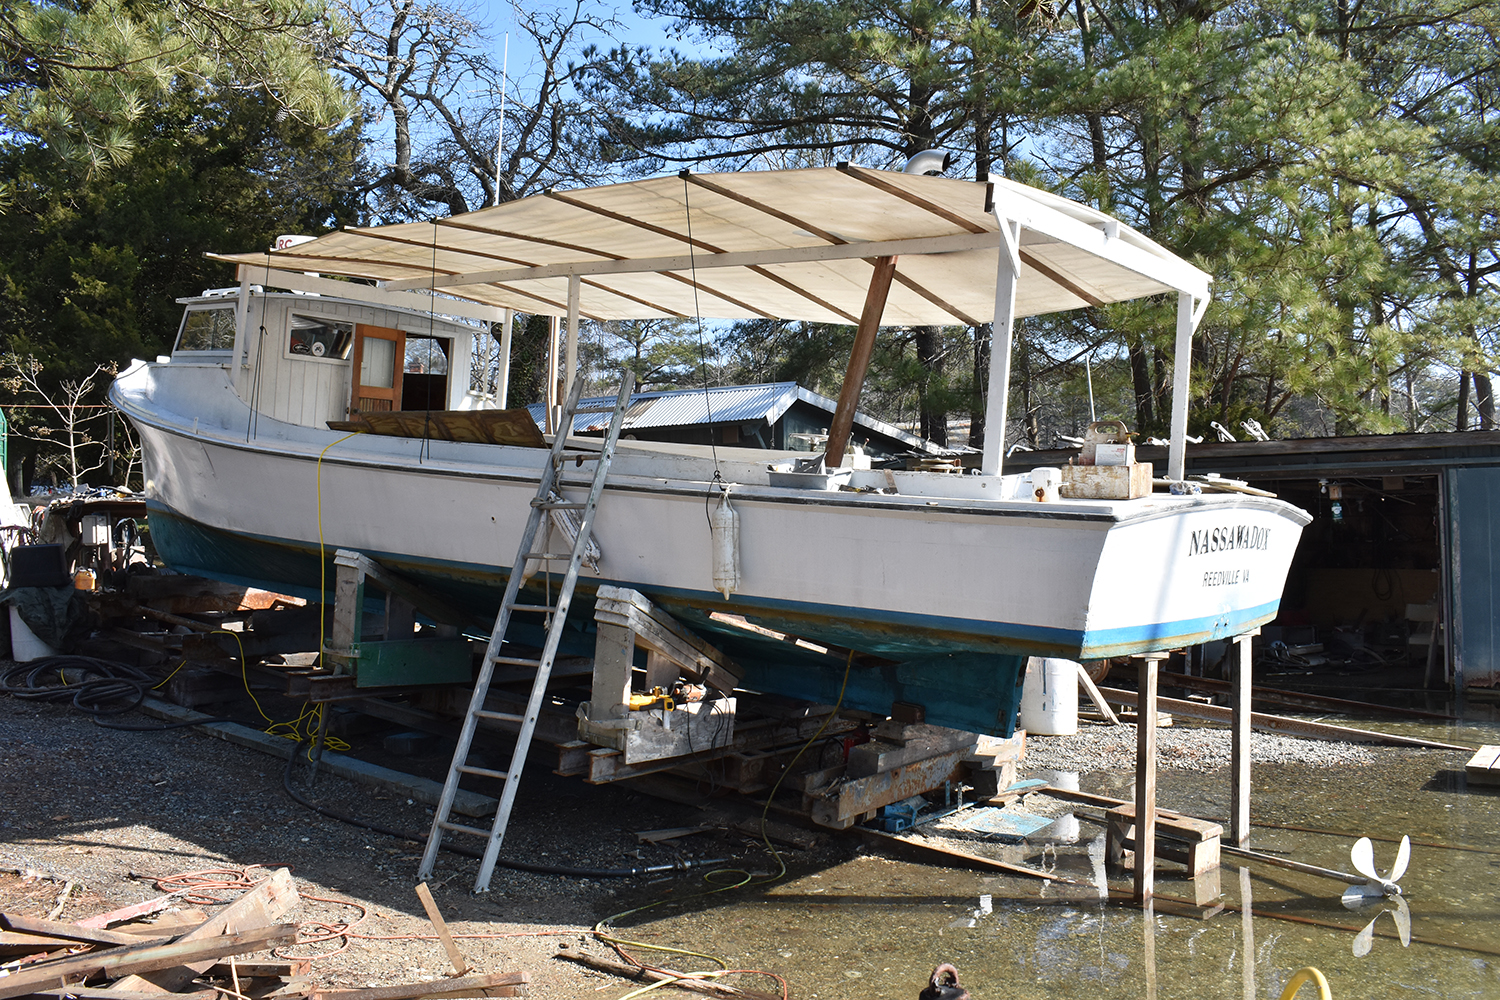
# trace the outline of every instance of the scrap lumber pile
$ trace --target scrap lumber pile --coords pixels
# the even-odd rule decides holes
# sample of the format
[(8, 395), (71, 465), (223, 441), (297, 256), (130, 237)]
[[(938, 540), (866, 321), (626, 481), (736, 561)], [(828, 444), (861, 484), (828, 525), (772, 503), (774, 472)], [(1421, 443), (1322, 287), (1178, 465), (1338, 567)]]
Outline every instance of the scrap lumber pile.
[(299, 927), (282, 919), (296, 906), (300, 896), (288, 869), (279, 869), (210, 918), (195, 910), (167, 914), (149, 922), (141, 921), (178, 901), (178, 892), (75, 923), (0, 912), (0, 998), (110, 1000), (407, 1000), (525, 996), (529, 977), (525, 972), (482, 974), (473, 972), (457, 947), (424, 884), (417, 890), (455, 969), (455, 976), (426, 982), (357, 989), (320, 987), (312, 981), (309, 958), (242, 960), (238, 957), (296, 943)]
[[(0, 912), (0, 953), (7, 961), (0, 973), (0, 1000), (15, 997), (82, 997), (91, 1000), (161, 1000), (169, 994), (209, 1000), (223, 992), (259, 1000), (275, 997), (305, 996), (311, 991), (305, 963), (257, 961), (240, 965), (236, 957), (296, 942), (297, 925), (280, 921), (298, 901), (289, 871), (282, 869), (210, 918), (185, 922), (168, 917), (150, 924), (133, 922), (172, 902), (168, 896), (78, 924)], [(227, 988), (214, 985), (213, 978), (222, 976)], [(123, 923), (118, 929), (109, 929), (109, 923)]]

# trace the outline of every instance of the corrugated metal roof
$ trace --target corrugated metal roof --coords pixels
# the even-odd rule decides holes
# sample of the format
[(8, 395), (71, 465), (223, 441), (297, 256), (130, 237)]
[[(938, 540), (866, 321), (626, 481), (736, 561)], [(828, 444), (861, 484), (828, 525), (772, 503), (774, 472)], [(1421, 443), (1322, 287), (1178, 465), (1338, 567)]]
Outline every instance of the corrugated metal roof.
[[(836, 401), (801, 387), (795, 381), (769, 384), (718, 387), (635, 393), (624, 417), (623, 430), (727, 423), (776, 422), (798, 398), (831, 414), (836, 408)], [(606, 429), (615, 400), (614, 396), (598, 396), (581, 399), (579, 413), (574, 416), (574, 433), (600, 432)], [(895, 426), (858, 412), (855, 419), (857, 424), (921, 450), (934, 450), (934, 446)], [(527, 408), (540, 427), (544, 425), (544, 403), (532, 403)]]

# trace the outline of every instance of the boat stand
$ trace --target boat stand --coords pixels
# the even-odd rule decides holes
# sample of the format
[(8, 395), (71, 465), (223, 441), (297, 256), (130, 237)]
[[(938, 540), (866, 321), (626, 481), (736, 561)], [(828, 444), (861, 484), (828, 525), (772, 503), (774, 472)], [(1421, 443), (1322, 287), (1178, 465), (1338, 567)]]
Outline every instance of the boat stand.
[[(744, 672), (715, 647), (687, 629), (636, 590), (602, 585), (597, 591), (595, 615), (597, 633), (591, 700), (578, 706), (579, 737), (598, 745), (623, 751), (623, 762), (633, 764), (730, 747), (733, 741), (736, 700), (732, 694)], [(644, 692), (632, 693), (636, 647), (646, 650)], [(688, 699), (674, 696), (683, 677), (697, 686)]]
[[(1156, 765), (1157, 693), (1160, 664), (1169, 654), (1156, 652), (1139, 657), (1139, 694), (1136, 706), (1137, 722), (1137, 748), (1134, 807), (1111, 814), (1110, 850), (1117, 852), (1124, 846), (1135, 847), (1133, 899), (1142, 906), (1153, 898), (1158, 826), (1169, 838), (1188, 842), (1184, 857), (1195, 876), (1216, 865), (1221, 828), (1216, 824), (1184, 827), (1169, 815), (1164, 821), (1156, 806)], [(1232, 639), (1237, 648), (1232, 711), (1231, 793), (1230, 839), (1236, 847), (1248, 844), (1250, 830), (1252, 637), (1260, 633), (1257, 628)]]

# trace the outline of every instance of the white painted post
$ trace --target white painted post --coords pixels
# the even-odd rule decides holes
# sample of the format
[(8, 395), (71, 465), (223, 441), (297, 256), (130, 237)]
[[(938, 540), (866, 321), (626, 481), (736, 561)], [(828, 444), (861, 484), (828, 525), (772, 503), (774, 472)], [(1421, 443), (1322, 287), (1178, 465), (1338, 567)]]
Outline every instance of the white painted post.
[(1235, 638), (1238, 649), (1233, 690), (1230, 839), (1236, 846), (1247, 847), (1250, 836), (1251, 751), (1252, 636), (1258, 633), (1258, 629)]
[(573, 382), (577, 375), (579, 343), (579, 303), (581, 288), (581, 275), (574, 273), (569, 275), (568, 283), (566, 365), (563, 381), (562, 398), (567, 399), (571, 397)]
[(236, 299), (235, 343), (233, 348), (232, 381), (239, 396), (248, 403), (254, 403), (249, 398), (251, 363), (249, 353), (252, 342), (247, 326), (251, 278), (249, 265), (238, 266), (239, 278), (239, 288)]
[(1193, 294), (1179, 291), (1173, 376), (1173, 397), (1171, 417), (1169, 453), (1167, 476), (1174, 481), (1184, 480), (1188, 397), (1190, 377), (1192, 335), (1195, 327)]
[(544, 389), (545, 409), (545, 432), (552, 433), (556, 430), (558, 419), (558, 379), (557, 374), (559, 347), (559, 333), (560, 317), (550, 315), (545, 365), (545, 385)]
[(500, 342), (499, 368), (496, 386), (496, 404), (499, 409), (506, 409), (508, 401), (508, 377), (511, 358), (514, 318), (514, 310), (506, 308), (503, 313)]
[(1001, 475), (1004, 454), (1016, 290), (1020, 269), (1019, 245), (1020, 225), (996, 214), (1002, 236), (998, 259), (986, 408), (985, 437), (981, 472), (986, 475)]

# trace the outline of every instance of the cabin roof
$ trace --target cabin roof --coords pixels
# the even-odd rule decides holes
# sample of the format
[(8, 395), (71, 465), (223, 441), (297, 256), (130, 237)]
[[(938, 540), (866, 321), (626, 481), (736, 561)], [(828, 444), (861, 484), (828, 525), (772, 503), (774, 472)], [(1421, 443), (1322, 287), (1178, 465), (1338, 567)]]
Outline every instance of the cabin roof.
[[(799, 400), (832, 414), (836, 408), (835, 400), (788, 381), (768, 384), (715, 387), (633, 393), (623, 421), (622, 430), (716, 424), (761, 422), (775, 423)], [(580, 400), (581, 411), (574, 416), (574, 434), (605, 430), (615, 401), (615, 396), (596, 396)], [(857, 411), (854, 422), (865, 428), (903, 443), (915, 450), (930, 452), (940, 451), (939, 447), (895, 426)], [(538, 402), (527, 407), (540, 427), (545, 415), (545, 404)]]
[(994, 318), (997, 269), (1003, 242), (998, 218), (1019, 224), (1019, 278), (1015, 316), (1050, 313), (1176, 291), (1206, 297), (1210, 277), (1140, 233), (1082, 204), (995, 176), (984, 182), (840, 166), (827, 168), (668, 176), (569, 191), (551, 191), (455, 217), (428, 222), (349, 228), (294, 247), (216, 257), (249, 267), (371, 278), (392, 291), (436, 292), (532, 314), (565, 314), (571, 281), (577, 279), (581, 315), (600, 320), (703, 316), (726, 319), (774, 318), (852, 325), (860, 316), (876, 257), (897, 256), (896, 278), (882, 316), (885, 325), (974, 325)]

